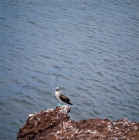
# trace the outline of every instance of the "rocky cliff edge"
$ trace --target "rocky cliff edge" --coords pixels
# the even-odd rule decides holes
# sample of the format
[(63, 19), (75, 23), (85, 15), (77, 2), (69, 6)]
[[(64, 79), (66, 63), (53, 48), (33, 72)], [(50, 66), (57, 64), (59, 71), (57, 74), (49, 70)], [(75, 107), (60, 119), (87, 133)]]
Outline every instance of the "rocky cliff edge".
[(56, 109), (47, 109), (49, 110), (38, 112), (40, 113), (29, 114), (28, 118), (25, 125), (21, 128), (20, 128), (18, 133), (17, 140), (139, 140), (139, 123), (135, 122), (131, 122), (127, 119), (122, 119), (115, 121), (111, 121), (107, 119), (91, 119), (83, 120), (76, 122), (72, 120), (71, 121), (69, 115), (68, 117), (68, 112), (70, 112), (70, 107), (66, 106), (68, 105), (64, 105), (60, 107), (56, 107)]

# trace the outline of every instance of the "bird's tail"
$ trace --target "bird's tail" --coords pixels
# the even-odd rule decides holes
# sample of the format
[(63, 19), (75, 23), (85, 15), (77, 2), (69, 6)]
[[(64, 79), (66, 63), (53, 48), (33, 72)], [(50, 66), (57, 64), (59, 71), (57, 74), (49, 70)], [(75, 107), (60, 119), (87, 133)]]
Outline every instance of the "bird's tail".
[(73, 104), (69, 102), (70, 105), (74, 105)]

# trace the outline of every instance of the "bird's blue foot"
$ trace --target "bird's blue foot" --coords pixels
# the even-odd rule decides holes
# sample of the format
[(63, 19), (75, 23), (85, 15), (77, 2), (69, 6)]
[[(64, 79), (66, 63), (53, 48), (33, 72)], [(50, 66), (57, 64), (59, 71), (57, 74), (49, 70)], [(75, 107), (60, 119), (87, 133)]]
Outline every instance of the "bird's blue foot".
[(60, 103), (56, 106), (62, 106), (62, 104)]

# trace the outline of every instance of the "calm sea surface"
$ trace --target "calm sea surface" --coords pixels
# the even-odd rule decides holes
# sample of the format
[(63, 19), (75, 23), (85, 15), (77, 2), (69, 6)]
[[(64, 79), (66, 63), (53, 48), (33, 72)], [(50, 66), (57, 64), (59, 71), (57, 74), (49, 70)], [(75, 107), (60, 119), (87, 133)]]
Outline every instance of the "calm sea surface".
[(0, 5), (0, 140), (15, 140), (19, 129), (25, 124), (28, 114), (51, 108), (55, 108), (58, 103), (54, 95), (55, 87), (58, 86), (61, 88), (61, 92), (69, 96), (75, 105), (71, 106), (71, 110), (70, 115), (72, 119), (77, 121), (82, 119), (93, 118), (107, 118), (111, 120), (115, 120), (123, 118), (127, 118), (131, 121), (139, 121), (139, 0), (115, 0), (41, 0), (1, 0)]

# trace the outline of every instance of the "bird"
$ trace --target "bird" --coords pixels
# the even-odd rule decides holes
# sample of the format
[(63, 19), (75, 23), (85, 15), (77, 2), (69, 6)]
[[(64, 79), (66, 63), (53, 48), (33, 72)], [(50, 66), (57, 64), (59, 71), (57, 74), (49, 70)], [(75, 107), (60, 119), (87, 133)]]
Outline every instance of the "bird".
[[(55, 96), (60, 102), (65, 103), (72, 105), (73, 105), (70, 101), (70, 99), (66, 96), (62, 94), (61, 95), (60, 88), (58, 87), (56, 87), (55, 94)], [(57, 106), (62, 106), (62, 104), (58, 104)]]

